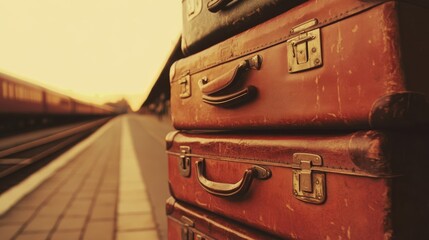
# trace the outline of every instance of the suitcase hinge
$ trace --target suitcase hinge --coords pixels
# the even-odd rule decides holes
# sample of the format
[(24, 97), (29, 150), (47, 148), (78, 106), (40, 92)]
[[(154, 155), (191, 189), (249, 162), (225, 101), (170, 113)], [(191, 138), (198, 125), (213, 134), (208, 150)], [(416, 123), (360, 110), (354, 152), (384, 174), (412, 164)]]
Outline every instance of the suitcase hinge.
[(191, 172), (191, 158), (192, 157), (188, 156), (191, 152), (191, 148), (188, 146), (180, 146), (180, 151), (179, 162), (178, 166), (181, 176), (185, 177), (189, 177)]
[(326, 198), (325, 173), (316, 172), (311, 168), (314, 166), (323, 166), (322, 159), (319, 155), (310, 154), (306, 153), (295, 153), (293, 156), (294, 169), (293, 172), (293, 193), (296, 198), (302, 201), (311, 203), (316, 204), (320, 204), (324, 202)]
[(191, 88), (190, 83), (191, 85), (190, 77), (189, 73), (185, 75), (177, 82), (180, 84), (180, 98), (187, 98), (191, 96)]
[(310, 28), (318, 24), (318, 19), (313, 19), (294, 27), (290, 32), (292, 34), (299, 33), (298, 35), (292, 38), (287, 41), (287, 47), (288, 67), (289, 73), (293, 73), (302, 71), (322, 66), (322, 53), (320, 32), (319, 28), (308, 31), (306, 29)]
[(181, 239), (184, 240), (194, 240), (194, 234), (192, 230), (190, 228), (194, 227), (195, 224), (194, 223), (192, 220), (184, 216), (182, 216), (181, 219), (182, 224), (181, 233)]

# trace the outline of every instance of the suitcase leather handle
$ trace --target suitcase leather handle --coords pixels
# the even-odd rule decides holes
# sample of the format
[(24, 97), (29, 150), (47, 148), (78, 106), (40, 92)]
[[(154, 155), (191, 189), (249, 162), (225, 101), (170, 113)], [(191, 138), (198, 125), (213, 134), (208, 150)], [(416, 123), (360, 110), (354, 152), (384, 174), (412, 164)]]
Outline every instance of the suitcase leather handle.
[(212, 0), (208, 2), (207, 7), (210, 12), (214, 13), (219, 11), (225, 7), (231, 2), (234, 0)]
[[(210, 81), (205, 77), (199, 81), (199, 86), (201, 90), (203, 102), (214, 105), (219, 106), (228, 106), (243, 102), (247, 100), (251, 100), (256, 95), (257, 91), (256, 87), (252, 86), (249, 86), (245, 88), (231, 93), (232, 88), (234, 87), (239, 75), (244, 72), (252, 69), (259, 70), (261, 66), (262, 59), (258, 54), (252, 57), (244, 60), (237, 65), (237, 66), (218, 77)], [(221, 94), (226, 91), (228, 94)]]
[(216, 182), (209, 180), (205, 177), (205, 163), (204, 159), (200, 159), (202, 160), (196, 161), (197, 177), (199, 184), (208, 192), (216, 196), (225, 197), (236, 197), (244, 195), (248, 191), (253, 180), (255, 178), (263, 180), (271, 177), (271, 170), (267, 169), (260, 166), (253, 166), (245, 170), (244, 174), (242, 179), (235, 183), (224, 183)]
[(212, 80), (208, 81), (206, 77), (199, 81), (199, 86), (203, 94), (209, 95), (214, 94), (221, 91), (226, 89), (232, 86), (238, 78), (241, 73), (252, 69), (259, 70), (262, 63), (262, 59), (258, 54), (252, 57), (244, 60), (237, 65), (237, 66), (218, 77)]
[(236, 105), (243, 102), (247, 101), (251, 99), (255, 96), (257, 92), (256, 87), (252, 86), (247, 87), (231, 94), (220, 96), (214, 96), (204, 95), (202, 96), (203, 102), (213, 105), (227, 107), (232, 105)]

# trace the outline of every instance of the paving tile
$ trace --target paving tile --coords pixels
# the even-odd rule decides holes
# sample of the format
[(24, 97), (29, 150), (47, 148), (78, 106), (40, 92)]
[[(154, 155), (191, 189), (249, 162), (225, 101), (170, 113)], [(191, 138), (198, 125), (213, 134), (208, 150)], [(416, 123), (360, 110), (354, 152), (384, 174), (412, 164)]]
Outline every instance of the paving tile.
[(119, 231), (136, 230), (152, 229), (156, 227), (156, 225), (153, 220), (151, 214), (147, 213), (149, 214), (129, 215), (118, 215), (117, 220), (117, 228)]
[(79, 190), (82, 191), (88, 191), (97, 192), (98, 188), (98, 186), (96, 185), (85, 185)]
[(142, 199), (144, 199), (143, 202), (149, 202), (149, 198), (146, 192), (139, 192), (137, 191), (133, 193), (120, 193), (118, 197), (119, 202), (125, 202), (123, 201), (130, 202), (141, 202)]
[(64, 185), (59, 188), (58, 193), (73, 193), (77, 191), (80, 187), (82, 180), (83, 179), (77, 179), (74, 175), (73, 180)]
[(18, 235), (18, 237), (14, 240), (46, 240), (48, 236), (49, 232), (39, 232), (35, 233), (25, 233)]
[(86, 219), (86, 217), (82, 216), (78, 216), (76, 217), (66, 217), (62, 218), (57, 228), (57, 231), (70, 230), (79, 230), (83, 229)]
[(35, 212), (35, 209), (30, 209), (22, 208), (24, 209), (18, 208), (14, 208), (12, 209), (4, 215), (0, 217), (0, 225), (15, 223), (23, 223), (27, 221)]
[(84, 183), (84, 187), (90, 186), (95, 187), (100, 183), (100, 178), (98, 175), (95, 179), (91, 173), (91, 175), (87, 177)]
[(117, 174), (118, 170), (116, 168), (119, 166), (115, 166), (115, 169), (111, 171), (106, 171), (105, 176), (109, 176), (103, 179), (102, 184), (115, 185), (119, 184), (119, 175)]
[(117, 170), (113, 171), (106, 171), (104, 176), (105, 176), (102, 181), (102, 185), (111, 185), (118, 186), (120, 182), (119, 181), (119, 176), (117, 172)]
[(59, 204), (61, 205), (65, 203), (66, 202), (70, 201), (72, 199), (73, 195), (72, 193), (55, 193), (47, 202), (47, 203), (52, 205)]
[(74, 171), (75, 164), (70, 163), (66, 168), (62, 168), (58, 171), (56, 172), (59, 173), (62, 175), (69, 175), (75, 172)]
[(123, 177), (125, 178), (121, 180), (121, 184), (123, 183), (127, 184), (131, 182), (139, 182), (139, 180), (142, 184), (141, 179), (140, 171), (138, 168), (138, 164), (137, 162), (135, 163), (129, 163), (129, 165), (124, 166), (120, 167), (123, 168), (121, 174), (127, 174)]
[(54, 226), (58, 218), (59, 217), (53, 216), (36, 216), (35, 219), (34, 217), (24, 230), (24, 232), (41, 231), (50, 231)]
[(146, 196), (147, 196), (146, 190), (137, 190), (139, 191), (133, 190), (121, 190), (123, 191), (119, 191), (119, 196), (125, 195), (136, 194), (140, 194)]
[(36, 190), (31, 193), (23, 198), (23, 199), (16, 204), (17, 207), (24, 207), (35, 208), (39, 207), (42, 203), (46, 201), (52, 193), (54, 191), (40, 191)]
[[(118, 176), (119, 176), (119, 172), (118, 169), (120, 168), (118, 168), (120, 164), (119, 165), (119, 161), (112, 161), (111, 163), (110, 161), (106, 169), (106, 172), (114, 174)], [(112, 178), (110, 179), (114, 179), (113, 177), (109, 175)]]
[(95, 190), (90, 191), (88, 190), (84, 191), (80, 190), (75, 196), (75, 200), (78, 199), (78, 200), (82, 200), (86, 199), (84, 200), (92, 199), (94, 196), (96, 192)]
[(117, 210), (119, 214), (127, 214), (146, 213), (151, 212), (151, 207), (148, 201), (141, 202), (137, 201), (121, 201), (123, 202), (119, 202), (118, 206), (118, 210)]
[(91, 205), (91, 199), (75, 199), (65, 212), (65, 216), (86, 216), (89, 214)]
[(32, 200), (28, 199), (24, 199), (16, 204), (15, 207), (22, 208), (31, 209), (35, 209), (42, 205), (45, 200), (46, 199), (39, 198), (37, 199)]
[(7, 240), (12, 239), (12, 238), (18, 231), (21, 227), (21, 225), (3, 225), (5, 226), (0, 226), (0, 233), (1, 239)]
[(56, 174), (52, 176), (49, 180), (50, 180), (50, 184), (54, 184), (53, 185), (62, 183), (63, 182), (68, 179), (71, 175), (72, 171), (70, 172), (64, 172), (63, 174), (59, 173), (61, 174)]
[(113, 192), (102, 192), (98, 194), (96, 198), (95, 205), (111, 205), (116, 204), (117, 198), (117, 193)]
[(159, 239), (158, 236), (157, 231), (155, 230), (148, 230), (146, 231), (139, 231), (121, 232), (117, 232), (116, 239), (117, 240), (140, 240), (147, 239), (154, 240)]
[(37, 187), (35, 192), (29, 194), (32, 195), (38, 195), (38, 194), (46, 196), (50, 194), (56, 190), (61, 184), (62, 182), (51, 182), (48, 178), (47, 182), (43, 183), (38, 187)]
[(101, 186), (99, 190), (101, 192), (117, 192), (118, 188), (118, 185), (116, 184), (105, 184), (101, 185)]
[(91, 172), (86, 181), (88, 182), (86, 183), (98, 183), (102, 176), (102, 172), (100, 166), (104, 166), (99, 164), (98, 164), (93, 167)]
[[(99, 174), (94, 174), (92, 173), (85, 179), (83, 187), (97, 187), (101, 180), (101, 175)], [(96, 165), (94, 168), (97, 167)]]
[(54, 233), (53, 234), (50, 239), (51, 240), (78, 240), (80, 239), (81, 231), (58, 231)]
[(87, 225), (86, 229), (84, 233), (83, 240), (112, 240), (114, 237), (114, 221), (112, 220), (110, 221), (90, 221)]
[(115, 217), (116, 204), (113, 204), (109, 205), (95, 205), (92, 210), (91, 215), (91, 219), (114, 219)]
[(88, 172), (88, 168), (91, 166), (87, 164), (82, 164), (80, 168), (76, 169), (75, 173), (74, 171), (74, 176), (81, 177), (85, 176), (85, 174), (86, 176)]
[(123, 197), (134, 196), (140, 196), (144, 198), (147, 198), (147, 194), (146, 191), (123, 191), (119, 192), (119, 198)]
[(106, 173), (105, 171), (105, 176), (106, 176), (103, 181), (107, 184), (118, 185), (120, 183), (119, 179), (119, 174), (118, 167), (119, 169), (119, 164), (116, 164), (113, 168), (112, 166), (112, 170), (107, 169)]
[(81, 178), (85, 178), (83, 177), (87, 176), (89, 169), (89, 165), (85, 164), (81, 164), (80, 168), (76, 170), (73, 174), (74, 177)]
[(146, 187), (142, 184), (132, 182), (134, 183), (125, 184), (121, 184), (119, 188), (120, 192), (133, 191), (146, 191)]
[(50, 205), (46, 205), (41, 208), (37, 215), (42, 216), (57, 216), (57, 217), (61, 215), (65, 209), (67, 204), (66, 202), (62, 204)]

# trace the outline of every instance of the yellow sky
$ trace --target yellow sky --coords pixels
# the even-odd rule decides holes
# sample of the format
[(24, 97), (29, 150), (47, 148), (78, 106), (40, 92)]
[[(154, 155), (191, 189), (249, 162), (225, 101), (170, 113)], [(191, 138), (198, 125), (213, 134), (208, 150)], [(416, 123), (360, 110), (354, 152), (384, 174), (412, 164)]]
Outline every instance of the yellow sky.
[(148, 89), (152, 84), (181, 30), (181, 0), (0, 0), (0, 72), (5, 72), (42, 85), (80, 99), (101, 104), (107, 101), (115, 101), (125, 97), (135, 111), (138, 108), (148, 93)]

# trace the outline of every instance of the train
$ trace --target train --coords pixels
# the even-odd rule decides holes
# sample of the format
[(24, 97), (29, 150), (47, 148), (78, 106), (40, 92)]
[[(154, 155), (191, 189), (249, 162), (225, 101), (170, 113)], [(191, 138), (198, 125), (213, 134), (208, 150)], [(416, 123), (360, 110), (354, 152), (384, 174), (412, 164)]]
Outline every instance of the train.
[(47, 89), (27, 82), (12, 76), (0, 72), (0, 114), (17, 115), (46, 115), (69, 116), (73, 115), (92, 116), (112, 115), (116, 114), (115, 109), (109, 106), (103, 106), (85, 102), (67, 96)]

